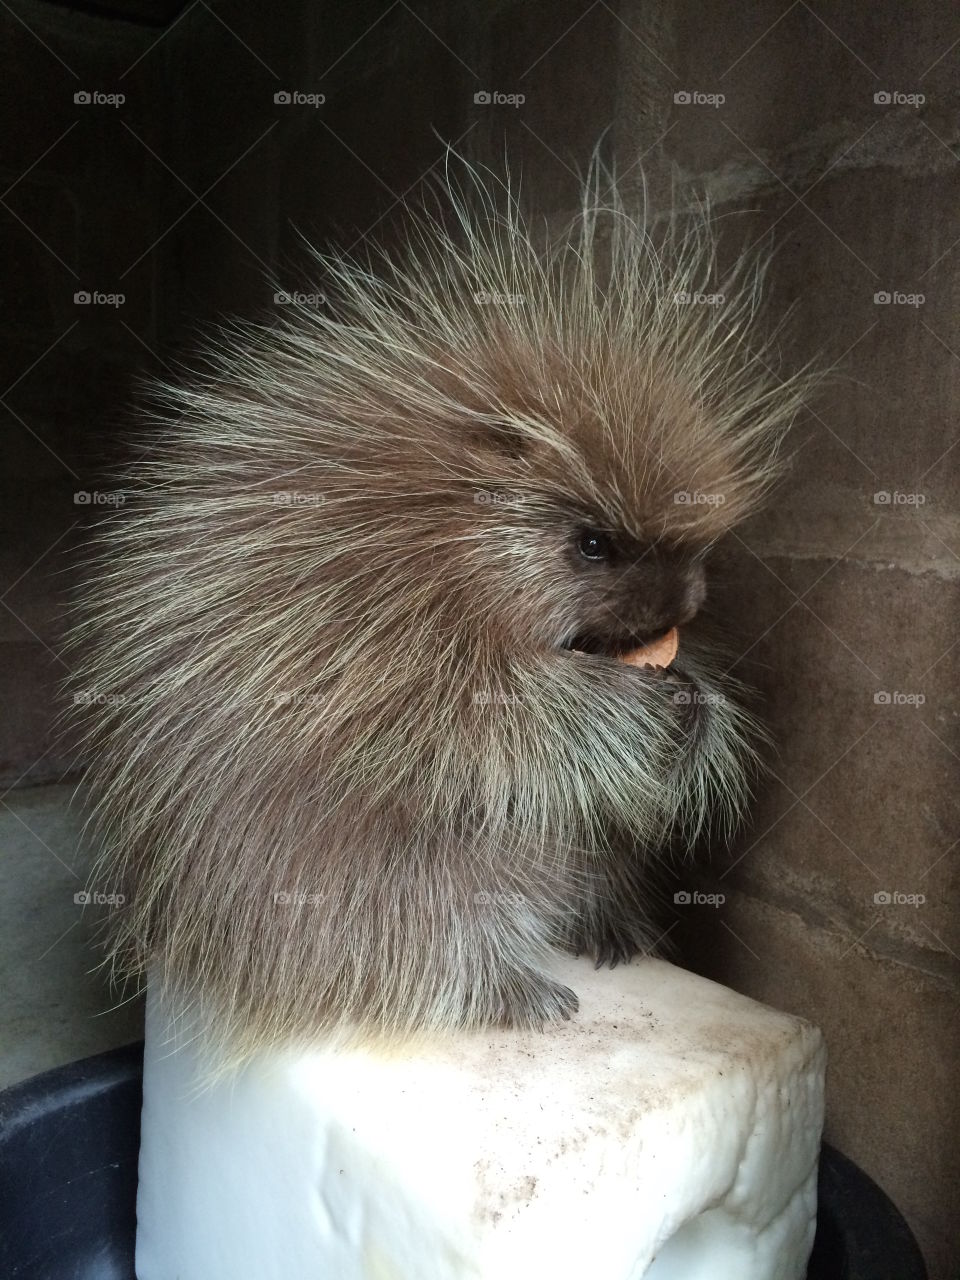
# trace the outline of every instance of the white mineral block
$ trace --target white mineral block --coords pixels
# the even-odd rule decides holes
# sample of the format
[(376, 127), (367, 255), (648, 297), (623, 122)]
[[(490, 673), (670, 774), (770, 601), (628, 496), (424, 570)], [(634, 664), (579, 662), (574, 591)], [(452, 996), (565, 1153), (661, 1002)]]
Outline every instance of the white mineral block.
[(175, 1013), (153, 998), (148, 1007), (136, 1262), (138, 1280), (640, 1280), (801, 1280), (812, 1243), (823, 1104), (824, 1046), (818, 1029), (659, 960), (645, 960), (610, 972), (573, 958), (557, 963), (557, 974), (580, 995), (580, 1014), (541, 1033), (497, 1030), (452, 1037), (394, 1054), (326, 1048), (266, 1055), (210, 1086), (195, 1044), (175, 1045)]

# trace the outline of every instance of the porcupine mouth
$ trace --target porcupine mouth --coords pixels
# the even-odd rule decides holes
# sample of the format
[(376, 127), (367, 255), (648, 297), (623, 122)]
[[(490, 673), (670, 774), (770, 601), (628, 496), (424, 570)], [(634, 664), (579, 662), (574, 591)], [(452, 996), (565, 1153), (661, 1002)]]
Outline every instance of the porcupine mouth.
[[(651, 632), (638, 632), (607, 635), (586, 631), (578, 633), (562, 646), (564, 650), (581, 652), (591, 655), (619, 660), (626, 654), (659, 641), (666, 635), (669, 628)], [(645, 677), (677, 687), (672, 700), (682, 721), (689, 732), (697, 727), (703, 710), (696, 680), (680, 666), (675, 658), (667, 667), (649, 666), (641, 668)]]
[(598, 633), (582, 632), (577, 634), (562, 647), (566, 649), (617, 659), (634, 650), (651, 644), (665, 636), (668, 629), (658, 631), (642, 633), (637, 632), (603, 636)]

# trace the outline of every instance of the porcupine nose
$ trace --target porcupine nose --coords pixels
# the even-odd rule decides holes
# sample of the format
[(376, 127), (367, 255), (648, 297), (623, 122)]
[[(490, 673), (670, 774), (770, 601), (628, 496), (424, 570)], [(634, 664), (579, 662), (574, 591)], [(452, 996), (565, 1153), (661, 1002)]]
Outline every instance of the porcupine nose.
[(706, 580), (703, 566), (697, 562), (681, 567), (675, 564), (661, 571), (660, 580), (645, 598), (645, 631), (661, 633), (673, 627), (681, 627), (689, 623), (696, 615), (706, 598)]

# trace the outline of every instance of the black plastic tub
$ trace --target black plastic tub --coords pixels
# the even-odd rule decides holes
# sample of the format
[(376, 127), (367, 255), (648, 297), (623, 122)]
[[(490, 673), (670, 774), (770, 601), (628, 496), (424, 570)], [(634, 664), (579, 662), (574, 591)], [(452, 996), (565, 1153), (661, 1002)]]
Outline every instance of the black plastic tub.
[[(134, 1280), (135, 1207), (141, 1097), (142, 1045), (137, 1044), (54, 1070), (0, 1093), (0, 1277), (11, 1280)], [(914, 1239), (892, 1202), (862, 1171), (832, 1148), (824, 1146), (820, 1170), (818, 1231), (807, 1280), (926, 1280), (926, 1269)]]

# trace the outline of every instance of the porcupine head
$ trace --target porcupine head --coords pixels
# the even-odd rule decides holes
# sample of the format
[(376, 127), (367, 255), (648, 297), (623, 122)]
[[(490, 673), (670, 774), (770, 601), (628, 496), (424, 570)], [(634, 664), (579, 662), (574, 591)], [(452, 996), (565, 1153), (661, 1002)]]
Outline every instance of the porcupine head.
[[(122, 508), (100, 528), (74, 631), (76, 685), (105, 692), (85, 712), (89, 794), (103, 852), (93, 878), (126, 898), (112, 917), (109, 954), (120, 974), (145, 972), (202, 1015), (232, 1053), (333, 1032), (364, 1038), (503, 1024), (534, 1026), (576, 1012), (576, 995), (550, 977), (550, 956), (565, 948), (615, 963), (655, 941), (650, 870), (669, 843), (689, 845), (708, 820), (733, 821), (747, 798), (750, 725), (694, 619), (705, 599), (710, 547), (758, 504), (776, 473), (779, 439), (800, 402), (801, 382), (772, 375), (770, 347), (751, 338), (760, 268), (741, 260), (716, 284), (714, 243), (703, 216), (656, 237), (595, 166), (572, 227), (545, 247), (508, 188), (474, 173), (445, 185), (442, 212), (413, 216), (404, 248), (359, 259), (318, 255), (327, 306), (288, 306), (274, 323), (224, 328), (199, 372), (159, 391)], [(678, 629), (680, 651), (666, 667), (625, 663), (623, 657)]]

